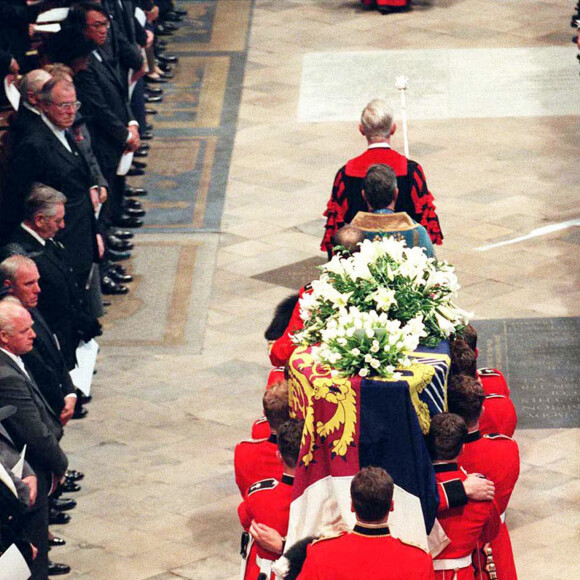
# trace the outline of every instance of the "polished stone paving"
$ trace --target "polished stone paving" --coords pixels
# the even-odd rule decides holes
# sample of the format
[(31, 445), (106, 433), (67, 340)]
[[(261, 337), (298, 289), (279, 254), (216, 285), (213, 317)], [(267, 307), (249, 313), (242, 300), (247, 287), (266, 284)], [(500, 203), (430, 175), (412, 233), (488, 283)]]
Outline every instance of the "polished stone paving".
[[(279, 277), (279, 269), (320, 258), (321, 217), (336, 169), (365, 147), (353, 121), (298, 122), (303, 63), (306, 54), (354, 51), (570, 48), (572, 3), (565, 1), (444, 0), (420, 2), (411, 13), (389, 16), (362, 12), (353, 0), (255, 0), (249, 50), (220, 234), (138, 234), (131, 269), (139, 280), (130, 296), (117, 298), (109, 310), (89, 417), (68, 427), (64, 442), (73, 466), (87, 473), (71, 523), (56, 530), (69, 541), (66, 547), (52, 550), (53, 559), (72, 564), (71, 578), (119, 580), (238, 578), (238, 527), (236, 509), (239, 499), (233, 479), (232, 456), (235, 442), (249, 435), (250, 422), (259, 415), (260, 399), (268, 369), (263, 333), (277, 302), (292, 292)], [(422, 163), (436, 201), (446, 239), (438, 254), (456, 265), (463, 286), (460, 302), (480, 319), (578, 317), (578, 236), (573, 228), (482, 253), (476, 247), (524, 235), (544, 225), (577, 218), (578, 170), (578, 114), (560, 116), (446, 119), (410, 119), (411, 155)], [(580, 428), (519, 430), (515, 433), (522, 456), (522, 472), (507, 514), (520, 578), (567, 580), (580, 577), (577, 554), (580, 523)], [(198, 19), (191, 25), (211, 52), (222, 39), (238, 51), (240, 23), (248, 23), (248, 2), (221, 1), (213, 13), (203, 1), (190, 3)], [(209, 34), (203, 28), (210, 15), (219, 25), (219, 33)], [(393, 145), (400, 150), (403, 141), (397, 133)]]

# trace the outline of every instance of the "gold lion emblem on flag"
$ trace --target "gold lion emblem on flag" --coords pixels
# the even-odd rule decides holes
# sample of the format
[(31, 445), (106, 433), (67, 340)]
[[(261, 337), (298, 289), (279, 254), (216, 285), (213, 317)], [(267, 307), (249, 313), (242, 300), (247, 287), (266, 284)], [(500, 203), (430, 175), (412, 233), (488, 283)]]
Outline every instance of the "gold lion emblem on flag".
[[(328, 367), (315, 364), (309, 352), (297, 349), (292, 357), (290, 367), (289, 392), (291, 411), (294, 417), (302, 418), (305, 423), (301, 442), (302, 450), (307, 449), (301, 459), (306, 468), (314, 458), (315, 433), (323, 439), (334, 433), (339, 432), (340, 436), (331, 443), (331, 451), (334, 456), (344, 457), (354, 441), (357, 421), (356, 398), (356, 393), (352, 386), (349, 378), (339, 377), (332, 377)], [(327, 422), (314, 420), (313, 403), (317, 400), (323, 400), (337, 407), (333, 415)], [(308, 378), (304, 372), (307, 368), (310, 372)]]

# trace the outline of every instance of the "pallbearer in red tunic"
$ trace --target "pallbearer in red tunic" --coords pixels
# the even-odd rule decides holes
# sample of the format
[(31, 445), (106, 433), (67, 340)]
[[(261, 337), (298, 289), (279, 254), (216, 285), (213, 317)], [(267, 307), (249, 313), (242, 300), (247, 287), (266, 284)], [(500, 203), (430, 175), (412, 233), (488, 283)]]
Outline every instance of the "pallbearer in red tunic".
[(399, 192), (395, 208), (395, 212), (406, 212), (411, 218), (425, 227), (433, 244), (441, 244), (443, 239), (432, 195), (428, 189), (423, 171), (419, 164), (392, 150), (390, 144), (391, 138), (396, 129), (391, 108), (382, 99), (375, 99), (366, 106), (362, 113), (359, 130), (367, 140), (368, 148), (365, 153), (349, 161), (336, 174), (330, 199), (324, 214), (327, 218), (325, 234), (320, 249), (327, 251), (330, 257), (332, 248), (332, 237), (336, 231), (346, 223), (350, 223), (358, 211), (368, 211), (368, 207), (361, 194), (363, 180), (370, 166), (377, 164), (386, 164), (395, 171)]
[[(439, 521), (451, 542), (434, 560), (436, 578), (442, 580), (473, 580), (475, 576), (472, 564), (472, 554), (476, 549), (479, 542), (489, 542), (497, 535), (501, 523), (499, 511), (494, 501), (481, 501), (477, 502), (469, 500), (464, 506), (453, 508), (438, 514)], [(428, 442), (433, 461), (436, 478), (439, 483), (455, 480), (466, 481), (467, 473), (457, 465), (457, 459), (461, 452), (464, 440), (467, 434), (467, 426), (460, 416), (449, 413), (442, 413), (432, 418)]]
[(335, 537), (316, 541), (308, 547), (306, 559), (298, 580), (354, 580), (375, 578), (385, 580), (431, 580), (435, 578), (431, 556), (419, 548), (404, 543), (390, 535), (387, 523), (389, 512), (392, 511), (393, 481), (384, 469), (374, 467), (363, 468), (352, 480), (351, 487), (352, 508), (357, 517), (357, 522), (352, 532)]
[(479, 382), (485, 394), (485, 399), (483, 403), (483, 411), (480, 417), (480, 430), (483, 434), (498, 433), (511, 437), (514, 433), (517, 423), (517, 416), (515, 407), (509, 396), (509, 390), (502, 374), (495, 369), (476, 369), (476, 354), (466, 341), (457, 339), (451, 343), (451, 356), (450, 381), (455, 377), (462, 375), (468, 376)]
[(277, 431), (280, 425), (289, 419), (288, 390), (286, 383), (280, 383), (266, 391), (263, 397), (263, 406), (270, 428), (271, 433), (267, 439), (241, 441), (236, 447), (234, 454), (234, 465), (235, 479), (242, 496), (245, 496), (248, 489), (255, 482), (268, 478), (280, 479), (282, 475), (282, 466), (277, 456)]
[[(519, 475), (520, 464), (518, 444), (508, 436), (497, 434), (480, 435), (479, 420), (485, 398), (483, 389), (476, 379), (461, 375), (452, 380), (448, 392), (449, 410), (460, 414), (466, 422), (469, 432), (461, 455), (458, 460), (459, 464), (469, 472), (481, 473), (494, 482), (496, 489), (495, 501), (500, 511), (502, 523), (498, 537), (491, 542), (491, 555), (498, 578), (505, 580), (515, 580), (517, 577), (509, 534), (505, 521), (505, 511)], [(477, 565), (485, 567), (487, 558), (481, 558), (478, 553)]]
[[(278, 444), (278, 458), (283, 468), (283, 475), (279, 480), (270, 478), (254, 483), (249, 489), (244, 501), (239, 505), (238, 514), (246, 535), (251, 533), (252, 537), (246, 557), (244, 580), (268, 580), (272, 577), (271, 568), (274, 561), (281, 555), (283, 548), (283, 539), (287, 534), (295, 468), (298, 458), (303, 426), (303, 421), (290, 420), (280, 426)], [(259, 530), (265, 526), (275, 533), (277, 540), (275, 545), (261, 541)]]

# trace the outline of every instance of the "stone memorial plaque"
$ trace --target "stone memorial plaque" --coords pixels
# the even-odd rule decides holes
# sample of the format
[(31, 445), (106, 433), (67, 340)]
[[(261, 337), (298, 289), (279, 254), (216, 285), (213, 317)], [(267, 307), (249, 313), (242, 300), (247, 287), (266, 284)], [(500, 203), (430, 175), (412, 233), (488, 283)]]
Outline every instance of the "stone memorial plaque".
[(572, 45), (568, 47), (556, 46), (516, 48), (404, 50), (325, 53), (309, 53), (304, 56), (298, 112), (298, 120), (304, 122), (337, 121), (357, 121), (363, 107), (372, 97), (385, 97), (398, 113), (400, 96), (395, 86), (395, 78), (400, 75), (408, 76), (407, 107), (409, 120), (418, 119), (521, 117), (575, 115), (580, 114), (580, 100), (578, 96), (577, 62), (575, 56), (577, 49)]
[(503, 372), (511, 390), (511, 395), (517, 410), (519, 428), (567, 428), (580, 426), (580, 391), (578, 387), (580, 380), (580, 317), (559, 318), (481, 320), (475, 322), (479, 337), (479, 353), (478, 366), (496, 367)]

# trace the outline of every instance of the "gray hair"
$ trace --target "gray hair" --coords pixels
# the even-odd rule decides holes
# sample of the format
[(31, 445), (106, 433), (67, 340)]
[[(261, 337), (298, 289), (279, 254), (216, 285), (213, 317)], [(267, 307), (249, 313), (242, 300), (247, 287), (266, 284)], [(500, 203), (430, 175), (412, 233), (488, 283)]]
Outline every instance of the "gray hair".
[(57, 205), (66, 203), (67, 199), (65, 195), (50, 186), (40, 183), (33, 183), (24, 204), (24, 214), (25, 220), (31, 222), (37, 214), (41, 213), (47, 217), (51, 217), (55, 215), (57, 211)]
[(10, 335), (14, 335), (14, 325), (15, 319), (22, 311), (27, 312), (27, 310), (22, 305), (19, 300), (13, 297), (7, 297), (0, 301), (0, 331), (4, 331)]
[(29, 267), (33, 266), (36, 268), (35, 262), (31, 259), (25, 256), (19, 255), (13, 255), (6, 259), (0, 263), (0, 284), (7, 280), (13, 284), (16, 282), (20, 268), (28, 266)]
[(374, 99), (367, 104), (362, 113), (360, 121), (365, 137), (371, 141), (384, 140), (390, 135), (392, 129), (394, 118), (394, 114), (392, 108), (382, 99)]
[(42, 103), (48, 103), (52, 101), (52, 96), (55, 89), (56, 88), (61, 85), (68, 89), (75, 89), (74, 85), (71, 81), (61, 77), (52, 78), (45, 83), (42, 88), (39, 94), (39, 98)]
[(22, 79), (19, 84), (19, 89), (22, 97), (25, 102), (29, 102), (28, 94), (31, 93), (36, 95), (40, 93), (45, 83), (52, 78), (49, 72), (42, 69), (36, 69), (27, 73)]

